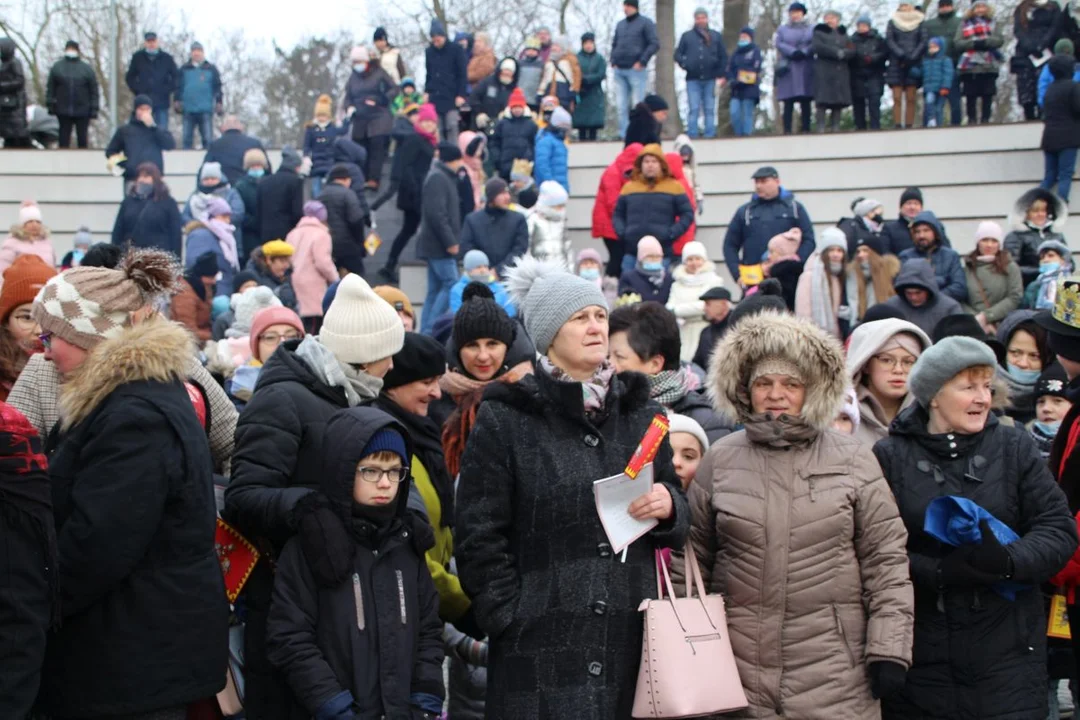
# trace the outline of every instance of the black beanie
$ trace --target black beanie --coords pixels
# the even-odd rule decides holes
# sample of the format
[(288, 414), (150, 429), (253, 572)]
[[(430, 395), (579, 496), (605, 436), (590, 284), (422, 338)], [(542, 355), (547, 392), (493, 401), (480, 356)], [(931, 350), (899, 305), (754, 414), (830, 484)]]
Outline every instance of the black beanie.
[(918, 200), (922, 204), (924, 203), (921, 189), (917, 187), (907, 187), (900, 197), (899, 205), (902, 206), (909, 200)]
[(650, 94), (645, 97), (643, 102), (651, 112), (656, 112), (669, 109), (669, 105), (663, 97), (655, 94)]
[(862, 324), (885, 319), (906, 319), (902, 312), (898, 309), (890, 305), (883, 303), (878, 303), (867, 309), (862, 320)]
[(496, 197), (505, 192), (508, 188), (507, 182), (498, 176), (487, 181), (485, 185), (485, 196), (488, 205), (492, 205)]
[(187, 275), (193, 278), (212, 277), (216, 276), (219, 271), (217, 260), (217, 255), (212, 251), (208, 251), (198, 256), (194, 263), (189, 270)]
[(456, 144), (447, 142), (440, 142), (437, 147), (438, 158), (440, 162), (447, 163), (462, 159), (463, 156), (461, 151)]
[(488, 286), (481, 282), (472, 282), (465, 287), (462, 296), (462, 305), (454, 316), (453, 339), (458, 348), (470, 342), (483, 338), (493, 339), (503, 343), (509, 347), (513, 343), (516, 332), (516, 324), (509, 317), (505, 310), (495, 302), (493, 293)]
[(1046, 395), (1066, 398), (1065, 390), (1069, 382), (1066, 371), (1060, 363), (1054, 362), (1040, 374), (1033, 394), (1035, 399)]
[(416, 333), (405, 333), (403, 348), (393, 356), (393, 367), (383, 379), (383, 389), (388, 390), (415, 382), (443, 375), (446, 371), (445, 348), (434, 338)]
[(379, 26), (374, 32), (373, 41), (388, 41), (388, 36), (387, 32), (384, 27)]
[(247, 282), (252, 281), (258, 283), (259, 279), (257, 275), (253, 271), (245, 270), (236, 273), (233, 277), (232, 286), (232, 292), (235, 293), (239, 292), (240, 287)]
[(730, 313), (728, 323), (729, 332), (742, 320), (767, 310), (773, 310), (788, 314), (789, 310), (782, 295), (782, 284), (774, 278), (769, 278), (760, 283), (756, 293), (741, 300)]
[(1050, 330), (1047, 334), (1049, 347), (1054, 353), (1074, 362), (1080, 362), (1080, 337), (1076, 336), (1066, 335)]

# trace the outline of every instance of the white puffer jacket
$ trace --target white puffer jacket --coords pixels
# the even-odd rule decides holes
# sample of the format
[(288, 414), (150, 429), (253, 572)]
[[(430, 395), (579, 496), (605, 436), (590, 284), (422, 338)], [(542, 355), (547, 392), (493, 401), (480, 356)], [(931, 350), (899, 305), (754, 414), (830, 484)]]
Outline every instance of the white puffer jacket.
[(715, 272), (715, 263), (707, 260), (704, 266), (696, 275), (690, 275), (682, 264), (673, 270), (673, 282), (666, 307), (677, 317), (680, 327), (681, 348), (680, 357), (682, 362), (691, 362), (695, 354), (701, 333), (709, 323), (704, 316), (704, 301), (700, 300), (700, 296), (710, 289), (723, 285), (723, 279)]
[(556, 261), (570, 272), (574, 266), (574, 259), (570, 239), (567, 232), (565, 209), (559, 210), (538, 204), (529, 211), (527, 218), (530, 254), (542, 261)]

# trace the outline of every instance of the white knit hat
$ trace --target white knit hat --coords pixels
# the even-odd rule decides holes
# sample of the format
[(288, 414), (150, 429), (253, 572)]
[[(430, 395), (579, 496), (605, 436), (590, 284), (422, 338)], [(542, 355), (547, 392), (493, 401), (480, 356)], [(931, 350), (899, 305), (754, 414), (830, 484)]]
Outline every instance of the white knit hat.
[(226, 336), (232, 338), (245, 337), (249, 335), (255, 315), (262, 310), (283, 305), (280, 300), (269, 287), (260, 285), (246, 290), (242, 293), (234, 294), (231, 302), (234, 312), (234, 320), (232, 324), (226, 331)]
[(325, 315), (318, 339), (321, 344), (330, 350), (340, 362), (348, 364), (365, 364), (391, 357), (402, 349), (404, 341), (404, 327), (394, 307), (378, 296), (361, 276), (350, 273), (340, 282), (335, 297)]
[(26, 203), (20, 208), (18, 216), (18, 225), (23, 226), (26, 222), (35, 221), (42, 222), (42, 214), (39, 206), (35, 203)]
[(693, 241), (686, 243), (683, 247), (681, 257), (684, 261), (689, 258), (693, 257), (697, 257), (708, 260), (708, 257), (706, 249), (703, 243), (699, 241)]
[(710, 445), (707, 435), (701, 425), (695, 420), (688, 416), (676, 413), (668, 413), (669, 427), (669, 434), (682, 433), (687, 433), (693, 435), (701, 445), (703, 452), (709, 449)]
[(368, 62), (370, 57), (367, 48), (363, 46), (354, 46), (350, 52), (350, 59), (352, 63), (364, 62)]

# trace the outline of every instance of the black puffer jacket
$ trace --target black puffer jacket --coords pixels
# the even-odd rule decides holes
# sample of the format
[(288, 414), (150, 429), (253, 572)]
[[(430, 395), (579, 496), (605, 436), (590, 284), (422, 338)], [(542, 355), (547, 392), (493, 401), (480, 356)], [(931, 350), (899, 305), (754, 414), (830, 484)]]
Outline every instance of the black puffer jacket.
[[(511, 57), (506, 57), (497, 65), (493, 73), (476, 84), (469, 96), (469, 104), (475, 117), (481, 114), (487, 115), (490, 123), (495, 123), (498, 117), (507, 106), (511, 94), (517, 86), (518, 74), (518, 68), (517, 61)], [(514, 63), (514, 73), (510, 84), (503, 84), (499, 78), (501, 64), (509, 61)]]
[(257, 196), (257, 206), (260, 214), (259, 225), (261, 234), (260, 244), (277, 239), (284, 239), (290, 231), (294, 229), (303, 215), (304, 190), (304, 181), (294, 169), (281, 167), (276, 172), (263, 178), (258, 185)]
[(3, 36), (0, 40), (0, 138), (11, 139), (23, 139), (29, 134), (26, 114), (27, 100), (25, 74), (20, 60), (15, 57), (15, 41)]
[(327, 225), (331, 233), (334, 261), (339, 266), (343, 266), (350, 258), (363, 258), (367, 255), (364, 246), (366, 216), (356, 194), (349, 188), (334, 182), (325, 184), (318, 199), (327, 209)]
[(682, 546), (689, 527), (689, 507), (673, 471), (671, 447), (665, 440), (655, 461), (655, 480), (665, 484), (674, 501), (672, 518), (629, 547), (625, 564), (614, 555), (596, 513), (591, 481), (621, 473), (661, 406), (649, 400), (647, 378), (634, 372), (613, 377), (602, 417), (592, 422), (584, 414), (582, 389), (579, 383), (559, 383), (539, 369), (515, 384), (493, 383), (487, 390), (463, 459), (458, 491), (457, 550), (458, 571), (480, 626), (490, 635), (487, 717), (494, 718), (605, 720), (630, 717), (643, 642), (640, 602), (656, 595), (654, 548)]
[[(1020, 267), (1025, 287), (1039, 276), (1039, 263), (1038, 248), (1044, 241), (1053, 240), (1068, 245), (1063, 232), (1068, 216), (1068, 208), (1064, 201), (1053, 192), (1039, 188), (1032, 188), (1019, 197), (1009, 218), (1011, 228), (1003, 243), (1004, 249), (1009, 252)], [(1037, 200), (1043, 200), (1048, 207), (1050, 224), (1041, 228), (1034, 226), (1027, 221), (1027, 215), (1031, 205)]]
[(919, 68), (928, 47), (929, 38), (924, 23), (910, 30), (903, 30), (892, 18), (887, 25), (886, 42), (889, 53), (888, 67), (885, 78), (886, 82), (889, 86), (911, 86), (919, 84), (913, 69)]
[(46, 96), (46, 104), (51, 114), (75, 117), (96, 117), (99, 111), (99, 88), (95, 72), (88, 63), (79, 58), (72, 59), (65, 57), (54, 64), (48, 76)]
[(165, 174), (163, 151), (176, 148), (175, 140), (168, 130), (156, 126), (150, 127), (133, 117), (128, 123), (117, 128), (105, 151), (106, 159), (121, 152), (127, 157), (124, 166), (124, 179), (134, 181), (137, 177), (137, 167), (143, 163), (152, 163)]
[(185, 377), (194, 347), (185, 328), (165, 320), (150, 320), (99, 344), (61, 392), (62, 439), (49, 464), (59, 556), (62, 622), (49, 640), (39, 699), (46, 713), (55, 717), (104, 717), (135, 715), (209, 698), (224, 687), (227, 652), (228, 603), (214, 543), (215, 525), (213, 463), (207, 439), (180, 378)]
[[(913, 662), (903, 691), (882, 704), (886, 719), (939, 718), (994, 720), (1027, 720), (1046, 717), (1046, 619), (1039, 585), (1063, 567), (1077, 547), (1076, 526), (1062, 494), (1027, 431), (1002, 425), (991, 414), (983, 431), (975, 435), (931, 436), (927, 430), (928, 415), (916, 404), (903, 411), (890, 427), (890, 435), (876, 444), (873, 450), (892, 489), (909, 534), (908, 549), (915, 594), (915, 620)], [(951, 549), (923, 531), (928, 503), (946, 494), (969, 498), (1017, 532), (1021, 539), (1008, 546), (1015, 568), (1014, 581), (1031, 586), (1010, 602), (989, 588), (939, 588), (938, 563)]]
[(854, 45), (855, 56), (852, 62), (851, 79), (852, 98), (878, 98), (882, 95), (884, 87), (884, 76), (886, 68), (888, 53), (885, 41), (876, 30), (872, 29), (867, 34), (855, 33), (850, 37)]
[(524, 115), (520, 118), (506, 117), (499, 119), (489, 143), (489, 158), (501, 178), (509, 182), (514, 159), (523, 159), (533, 161), (535, 157), (535, 143), (538, 127), (531, 116)]
[(183, 222), (176, 201), (168, 194), (158, 200), (152, 198), (141, 198), (136, 195), (133, 189), (126, 195), (118, 210), (111, 236), (112, 244), (125, 247), (129, 242), (135, 247), (150, 248), (158, 248), (172, 253), (178, 257), (181, 255)]
[(410, 446), (408, 431), (384, 412), (371, 408), (360, 407), (336, 413), (325, 427), (326, 454), (321, 461), (321, 489), (350, 531), (354, 544), (350, 578), (334, 588), (319, 587), (297, 540), (288, 542), (278, 563), (267, 633), (267, 645), (272, 663), (282, 671), (293, 694), (291, 717), (302, 720), (318, 715), (336, 701), (344, 706), (351, 696), (357, 720), (425, 718), (419, 704), (422, 698), (439, 709), (443, 699), (442, 658), (442, 625), (438, 615), (438, 597), (423, 556), (430, 539), (430, 528), (414, 533), (414, 522), (427, 523), (407, 510), (411, 477), (398, 485), (394, 515), (384, 527), (353, 513), (358, 507), (352, 497), (357, 464), (369, 439), (383, 427), (398, 431)]

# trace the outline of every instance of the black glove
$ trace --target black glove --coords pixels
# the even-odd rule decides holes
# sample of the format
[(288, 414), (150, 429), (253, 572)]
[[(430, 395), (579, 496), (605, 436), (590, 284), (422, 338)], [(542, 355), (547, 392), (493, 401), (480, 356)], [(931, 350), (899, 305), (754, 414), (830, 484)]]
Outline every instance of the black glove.
[(981, 544), (973, 547), (969, 560), (970, 564), (976, 569), (982, 572), (994, 575), (999, 579), (1007, 579), (1013, 575), (1013, 561), (1010, 553), (997, 539), (993, 533), (987, 520), (980, 522)]
[(984, 51), (988, 49), (988, 45), (987, 41), (983, 40), (976, 40), (973, 44), (974, 49), (978, 51)]
[(459, 631), (471, 637), (476, 640), (481, 641), (486, 638), (486, 634), (479, 626), (472, 607), (470, 607), (468, 611), (460, 618), (452, 623)]
[(348, 575), (354, 550), (354, 545), (343, 522), (332, 508), (328, 498), (319, 492), (310, 492), (294, 505), (292, 517), (304, 555), (316, 581), (320, 586), (329, 588), (339, 586)]
[(906, 680), (906, 667), (891, 661), (878, 661), (870, 664), (869, 669), (873, 699), (889, 698), (904, 688)]
[(796, 49), (791, 55), (791, 60), (801, 60), (805, 58), (806, 54), (802, 50)]

